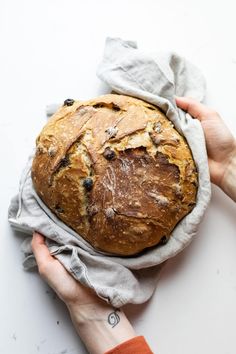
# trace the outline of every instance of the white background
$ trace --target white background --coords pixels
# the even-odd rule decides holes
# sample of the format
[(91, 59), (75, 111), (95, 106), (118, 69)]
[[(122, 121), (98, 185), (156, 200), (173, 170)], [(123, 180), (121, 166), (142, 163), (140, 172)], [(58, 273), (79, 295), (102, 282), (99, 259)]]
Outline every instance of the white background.
[[(91, 98), (108, 90), (96, 77), (96, 67), (102, 56), (105, 36), (114, 36), (137, 40), (139, 47), (148, 51), (165, 50), (175, 50), (196, 64), (204, 72), (208, 87), (206, 102), (220, 112), (232, 131), (236, 136), (236, 10), (234, 1), (187, 0), (145, 1), (111, 0), (107, 1), (39, 0), (0, 0), (0, 78), (1, 100), (0, 123), (1, 162), (0, 175), (1, 180), (0, 211), (1, 218), (0, 269), (0, 354), (59, 354), (86, 353), (73, 328), (64, 306), (36, 273), (22, 270), (20, 247), (23, 237), (10, 229), (7, 222), (7, 210), (10, 199), (17, 191), (20, 174), (37, 135), (45, 122), (45, 106), (50, 103), (61, 102), (68, 97), (82, 99)], [(236, 232), (236, 206), (214, 186), (212, 201), (194, 242), (183, 252), (169, 262), (164, 271), (155, 294), (151, 301), (145, 305), (127, 308), (127, 314), (139, 334), (145, 335), (154, 352), (160, 354), (236, 354)]]

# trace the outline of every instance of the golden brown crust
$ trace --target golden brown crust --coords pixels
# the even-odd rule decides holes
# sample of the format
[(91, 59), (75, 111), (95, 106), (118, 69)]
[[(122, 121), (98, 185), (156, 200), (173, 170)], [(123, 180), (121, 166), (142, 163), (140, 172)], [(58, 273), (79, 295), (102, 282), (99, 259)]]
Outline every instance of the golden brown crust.
[(128, 96), (109, 94), (84, 102), (75, 101), (71, 106), (63, 106), (48, 122), (37, 139), (36, 153), (32, 166), (32, 178), (35, 189), (44, 202), (60, 219), (77, 232), (94, 247), (100, 250), (124, 256), (136, 254), (144, 249), (167, 241), (174, 227), (194, 207), (197, 190), (197, 172), (190, 150), (184, 138), (174, 129), (172, 124), (159, 109), (143, 101)]

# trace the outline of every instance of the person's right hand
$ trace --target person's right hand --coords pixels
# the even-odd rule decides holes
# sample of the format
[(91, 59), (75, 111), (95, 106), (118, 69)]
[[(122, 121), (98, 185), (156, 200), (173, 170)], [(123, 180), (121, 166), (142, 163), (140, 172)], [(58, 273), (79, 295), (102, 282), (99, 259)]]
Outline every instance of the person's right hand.
[(230, 131), (224, 123), (218, 113), (204, 105), (191, 98), (180, 97), (176, 97), (176, 102), (177, 106), (190, 114), (193, 118), (197, 118), (201, 123), (205, 135), (209, 166), (210, 174), (212, 182), (220, 187), (224, 190), (224, 179), (232, 160), (236, 155), (236, 141)]

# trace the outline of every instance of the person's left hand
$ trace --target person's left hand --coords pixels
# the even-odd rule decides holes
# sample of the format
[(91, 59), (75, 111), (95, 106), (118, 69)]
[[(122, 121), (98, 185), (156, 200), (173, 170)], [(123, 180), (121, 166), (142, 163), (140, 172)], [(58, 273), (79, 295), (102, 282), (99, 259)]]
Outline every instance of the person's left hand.
[(54, 290), (62, 301), (69, 305), (73, 304), (82, 305), (89, 303), (96, 303), (102, 301), (98, 296), (89, 289), (82, 285), (72, 277), (58, 260), (51, 255), (45, 243), (45, 238), (40, 234), (34, 231), (32, 242), (32, 249), (35, 256), (38, 267), (39, 272), (42, 277)]
[(109, 321), (110, 317), (114, 315), (115, 310), (112, 306), (101, 299), (91, 290), (82, 285), (69, 274), (60, 262), (51, 255), (45, 243), (44, 237), (40, 234), (34, 231), (32, 242), (32, 249), (38, 265), (39, 273), (54, 290), (60, 298), (66, 304), (71, 316), (71, 318), (76, 330), (85, 344), (90, 354), (101, 354), (122, 343), (135, 337), (135, 331), (127, 319), (123, 311), (119, 310), (119, 315), (115, 314), (119, 319), (115, 325)]

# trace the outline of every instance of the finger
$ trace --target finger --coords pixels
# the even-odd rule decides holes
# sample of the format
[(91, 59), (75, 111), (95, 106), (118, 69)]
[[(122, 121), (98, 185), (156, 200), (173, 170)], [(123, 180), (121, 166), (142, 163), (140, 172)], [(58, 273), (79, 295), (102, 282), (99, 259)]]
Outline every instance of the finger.
[(43, 266), (49, 262), (51, 262), (54, 260), (52, 256), (51, 256), (47, 246), (46, 246), (44, 237), (40, 234), (36, 232), (33, 233), (32, 244), (31, 242), (33, 252), (35, 256), (36, 260), (37, 263), (39, 268)]
[(202, 120), (211, 118), (212, 114), (212, 110), (210, 109), (206, 106), (191, 98), (185, 97), (175, 97), (176, 102), (177, 106), (187, 112), (193, 117), (199, 119), (200, 121)]
[(41, 276), (58, 294), (60, 297), (60, 290), (58, 293), (58, 279), (66, 274), (68, 276), (66, 269), (61, 265), (62, 264), (51, 255), (45, 243), (45, 238), (40, 234), (34, 231), (32, 242), (32, 249), (35, 256), (38, 267), (38, 271)]

